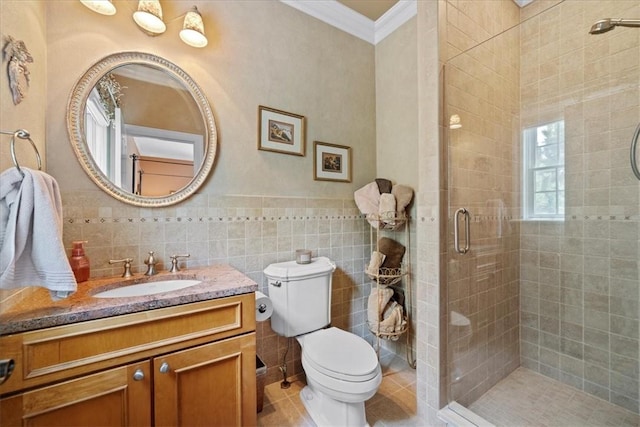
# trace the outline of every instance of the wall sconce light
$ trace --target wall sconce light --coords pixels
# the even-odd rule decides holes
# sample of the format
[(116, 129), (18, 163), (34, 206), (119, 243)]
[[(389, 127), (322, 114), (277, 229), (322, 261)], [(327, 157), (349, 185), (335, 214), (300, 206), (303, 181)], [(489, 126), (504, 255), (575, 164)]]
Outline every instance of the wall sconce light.
[(189, 12), (188, 11), (185, 17), (183, 27), (179, 35), (183, 42), (193, 47), (201, 48), (207, 45), (208, 41), (204, 33), (204, 26), (201, 14), (199, 12), (196, 6), (193, 6)]
[(450, 120), (449, 125), (450, 129), (458, 129), (462, 128), (461, 120), (459, 115), (455, 114), (450, 116)]
[(158, 0), (140, 0), (138, 3), (138, 9), (133, 14), (133, 19), (142, 31), (151, 36), (155, 36), (164, 33), (166, 30), (166, 26), (162, 18), (162, 8)]
[(80, 0), (83, 5), (95, 12), (105, 15), (113, 15), (116, 13), (116, 9), (111, 0)]

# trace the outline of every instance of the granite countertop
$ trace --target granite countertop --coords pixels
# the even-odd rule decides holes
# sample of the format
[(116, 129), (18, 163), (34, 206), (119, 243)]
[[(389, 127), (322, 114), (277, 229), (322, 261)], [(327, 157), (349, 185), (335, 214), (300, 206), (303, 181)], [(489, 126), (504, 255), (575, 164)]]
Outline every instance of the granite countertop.
[[(258, 287), (254, 281), (229, 265), (215, 265), (207, 267), (190, 269), (175, 273), (162, 272), (151, 277), (138, 273), (130, 278), (115, 277), (92, 279), (78, 284), (78, 291), (64, 300), (52, 301), (48, 289), (38, 288), (27, 298), (4, 310), (0, 315), (0, 335), (4, 335), (132, 313), (254, 292)], [(190, 279), (201, 280), (202, 283), (178, 290), (146, 296), (115, 298), (96, 298), (91, 295), (104, 291), (133, 284), (172, 279)]]

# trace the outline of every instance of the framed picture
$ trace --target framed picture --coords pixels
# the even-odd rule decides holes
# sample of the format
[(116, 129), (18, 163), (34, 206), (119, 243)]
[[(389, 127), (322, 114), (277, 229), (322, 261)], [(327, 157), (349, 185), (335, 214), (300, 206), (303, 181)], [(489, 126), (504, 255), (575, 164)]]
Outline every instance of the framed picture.
[(351, 182), (352, 176), (351, 147), (314, 141), (314, 180), (321, 180), (347, 182)]
[(305, 120), (304, 116), (294, 114), (278, 110), (263, 106), (259, 106), (258, 123), (258, 149), (263, 150), (301, 156), (305, 156)]

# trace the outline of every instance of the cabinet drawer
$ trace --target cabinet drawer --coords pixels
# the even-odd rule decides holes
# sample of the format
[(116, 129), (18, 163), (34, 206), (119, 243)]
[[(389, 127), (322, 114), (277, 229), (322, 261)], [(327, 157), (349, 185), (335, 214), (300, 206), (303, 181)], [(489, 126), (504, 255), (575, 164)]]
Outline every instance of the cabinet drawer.
[(0, 338), (0, 358), (13, 358), (16, 363), (14, 373), (0, 388), (2, 394), (133, 361), (182, 348), (253, 331), (255, 327), (254, 307), (256, 302), (252, 293), (237, 296), (130, 314), (12, 335)]

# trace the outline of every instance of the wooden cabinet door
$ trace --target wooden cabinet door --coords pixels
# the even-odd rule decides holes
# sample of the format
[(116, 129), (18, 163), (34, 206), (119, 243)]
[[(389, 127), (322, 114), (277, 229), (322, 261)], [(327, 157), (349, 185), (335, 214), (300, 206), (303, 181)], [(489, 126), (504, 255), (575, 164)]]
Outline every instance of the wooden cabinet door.
[[(77, 427), (96, 426), (151, 426), (151, 379), (150, 362), (146, 361), (85, 376), (72, 380), (45, 387), (0, 400), (0, 425), (4, 427), (23, 426), (35, 427), (44, 426)], [(136, 371), (142, 372), (145, 378), (134, 380)]]
[(153, 359), (154, 379), (154, 409), (156, 426), (187, 426), (191, 427), (204, 426), (256, 426), (256, 394), (255, 333), (250, 333), (158, 357)]

